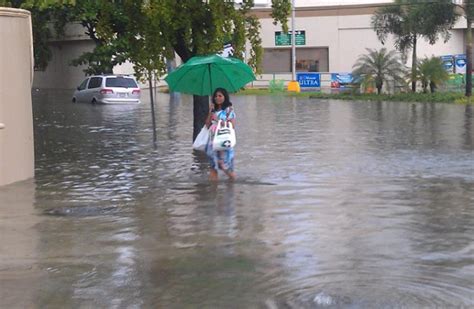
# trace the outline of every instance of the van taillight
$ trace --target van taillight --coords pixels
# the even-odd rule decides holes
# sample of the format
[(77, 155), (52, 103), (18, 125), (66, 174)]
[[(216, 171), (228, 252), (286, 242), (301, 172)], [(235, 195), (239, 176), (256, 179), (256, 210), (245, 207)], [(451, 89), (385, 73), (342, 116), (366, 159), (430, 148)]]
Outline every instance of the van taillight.
[(103, 89), (99, 91), (101, 92), (99, 93), (104, 94), (113, 94), (113, 90), (111, 89)]
[(140, 89), (136, 89), (132, 91), (132, 94), (140, 94)]

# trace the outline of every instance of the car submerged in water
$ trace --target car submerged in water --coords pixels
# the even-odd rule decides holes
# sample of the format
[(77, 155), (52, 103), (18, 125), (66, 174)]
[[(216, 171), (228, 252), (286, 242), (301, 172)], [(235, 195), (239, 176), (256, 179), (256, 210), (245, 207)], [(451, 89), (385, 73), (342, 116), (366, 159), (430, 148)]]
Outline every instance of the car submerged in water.
[(114, 75), (95, 75), (86, 78), (77, 88), (74, 93), (72, 99), (73, 102), (84, 102), (110, 104), (121, 104), (140, 103), (140, 93), (141, 91), (134, 77), (130, 76)]

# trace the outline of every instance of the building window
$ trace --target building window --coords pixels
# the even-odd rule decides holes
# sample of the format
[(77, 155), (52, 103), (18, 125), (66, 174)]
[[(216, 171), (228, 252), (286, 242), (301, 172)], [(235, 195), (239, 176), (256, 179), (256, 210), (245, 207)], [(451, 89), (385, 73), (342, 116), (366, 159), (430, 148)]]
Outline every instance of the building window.
[(88, 87), (88, 89), (97, 88), (99, 88), (101, 85), (102, 81), (102, 77), (92, 77), (90, 80)]
[[(296, 72), (328, 72), (329, 70), (328, 47), (306, 48), (296, 47)], [(291, 73), (291, 48), (280, 48), (276, 49), (268, 48), (264, 49), (263, 62), (263, 73)]]
[(291, 49), (285, 48), (280, 48), (276, 49), (264, 49), (263, 59), (262, 63), (263, 67), (263, 73), (284, 73), (291, 72)]

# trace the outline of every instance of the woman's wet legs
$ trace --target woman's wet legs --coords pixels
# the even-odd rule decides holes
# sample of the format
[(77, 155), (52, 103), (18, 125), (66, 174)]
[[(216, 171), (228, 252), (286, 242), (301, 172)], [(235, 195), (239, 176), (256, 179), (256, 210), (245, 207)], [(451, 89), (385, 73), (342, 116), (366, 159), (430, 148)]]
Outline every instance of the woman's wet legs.
[(229, 178), (229, 180), (234, 181), (236, 177), (236, 176), (235, 172), (231, 171), (225, 171), (226, 174)]
[(218, 179), (218, 171), (214, 169), (211, 168), (210, 171), (209, 176), (209, 180), (212, 181), (217, 181)]

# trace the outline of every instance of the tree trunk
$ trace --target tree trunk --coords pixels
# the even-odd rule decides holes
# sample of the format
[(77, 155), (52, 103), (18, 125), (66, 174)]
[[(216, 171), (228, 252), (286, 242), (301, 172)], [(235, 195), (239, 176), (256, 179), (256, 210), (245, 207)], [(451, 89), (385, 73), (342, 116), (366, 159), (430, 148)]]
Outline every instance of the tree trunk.
[(466, 7), (466, 19), (467, 23), (466, 38), (466, 63), (467, 61), (466, 68), (466, 83), (465, 96), (470, 97), (472, 94), (472, 25), (472, 21), (470, 13), (470, 7)]
[(381, 93), (382, 88), (383, 84), (377, 84), (376, 86), (377, 90), (377, 94), (380, 95)]
[(153, 86), (151, 74), (149, 71), (149, 76), (148, 80), (149, 84), (150, 100), (151, 108), (152, 119), (153, 133), (153, 141), (156, 142), (157, 140), (156, 128), (155, 109), (153, 93)]
[(417, 41), (417, 36), (415, 33), (413, 38), (412, 55), (412, 68), (411, 73), (412, 87), (412, 92), (416, 92), (416, 77), (417, 59), (416, 47)]
[(435, 93), (436, 87), (436, 83), (435, 83), (431, 81), (430, 84), (429, 83), (431, 93)]
[(193, 114), (194, 118), (193, 125), (193, 142), (197, 136), (204, 125), (209, 112), (209, 97), (207, 96), (200, 96), (194, 95), (193, 98)]
[[(209, 100), (208, 96), (200, 96), (194, 95), (193, 98), (193, 142), (197, 136), (204, 125), (209, 112)], [(185, 31), (183, 28), (180, 34), (177, 39), (176, 43), (174, 47), (175, 52), (179, 55), (183, 63), (187, 62), (191, 57), (195, 55), (193, 52), (186, 47), (186, 42), (184, 38)]]

